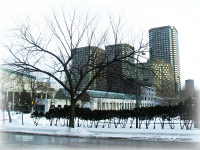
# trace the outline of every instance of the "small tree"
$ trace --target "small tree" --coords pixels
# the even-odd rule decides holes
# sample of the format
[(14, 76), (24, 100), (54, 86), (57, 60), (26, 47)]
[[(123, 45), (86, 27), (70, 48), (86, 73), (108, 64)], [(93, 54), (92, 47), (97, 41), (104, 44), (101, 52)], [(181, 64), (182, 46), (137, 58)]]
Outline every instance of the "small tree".
[(169, 105), (171, 106), (168, 106), (167, 111), (168, 118), (167, 116), (168, 123), (171, 129), (174, 129), (175, 128), (174, 121), (175, 117), (177, 117), (178, 113), (177, 115), (177, 110), (175, 108), (177, 107), (173, 106)]
[(43, 112), (38, 113), (38, 111), (33, 112), (31, 115), (32, 120), (33, 118), (33, 123), (37, 126), (39, 122), (40, 118), (44, 117), (44, 116)]

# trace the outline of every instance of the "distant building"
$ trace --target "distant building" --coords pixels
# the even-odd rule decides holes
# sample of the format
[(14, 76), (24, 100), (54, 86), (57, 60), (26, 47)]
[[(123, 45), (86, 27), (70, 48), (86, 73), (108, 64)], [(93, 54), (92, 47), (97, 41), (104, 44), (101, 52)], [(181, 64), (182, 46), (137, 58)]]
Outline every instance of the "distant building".
[[(71, 72), (73, 83), (74, 86), (77, 86), (81, 76), (86, 72), (84, 71), (89, 71), (81, 82), (80, 87), (78, 90), (83, 90), (90, 81), (94, 75), (95, 75), (99, 68), (98, 69), (98, 64), (101, 63), (106, 63), (106, 61), (105, 57), (106, 53), (105, 50), (102, 49), (98, 47), (92, 46), (86, 46), (88, 47), (84, 47), (73, 49), (71, 52), (72, 57)], [(98, 76), (89, 88), (91, 90), (97, 90), (106, 91), (106, 80), (105, 75), (106, 71), (102, 71), (100, 76)], [(90, 71), (88, 70), (93, 69)]]
[(195, 80), (189, 79), (187, 80), (185, 80), (185, 86), (184, 97), (186, 98), (193, 97), (195, 94), (194, 81)]
[(186, 80), (185, 81), (185, 89), (187, 90), (192, 89), (190, 90), (194, 90), (194, 80), (190, 79)]
[[(107, 90), (108, 92), (125, 93), (131, 93), (129, 90), (134, 86), (131, 81), (132, 72), (132, 68), (130, 68), (129, 63), (134, 63), (135, 59), (134, 58), (134, 47), (133, 47), (128, 44), (117, 44), (115, 45), (109, 45), (105, 47), (106, 53), (106, 57), (108, 62), (112, 61), (114, 59), (122, 58), (122, 59), (111, 64), (107, 67)], [(129, 55), (132, 54), (132, 57), (125, 57)], [(130, 79), (130, 80), (128, 79), (129, 77)], [(124, 60), (123, 58), (124, 56)]]
[(177, 29), (173, 26), (162, 26), (164, 27), (153, 28), (149, 30), (149, 40), (150, 56), (150, 60), (157, 59), (162, 59), (166, 62), (172, 64), (174, 68), (174, 77), (176, 94), (179, 94), (181, 86), (180, 77), (180, 71), (179, 52), (178, 33)]

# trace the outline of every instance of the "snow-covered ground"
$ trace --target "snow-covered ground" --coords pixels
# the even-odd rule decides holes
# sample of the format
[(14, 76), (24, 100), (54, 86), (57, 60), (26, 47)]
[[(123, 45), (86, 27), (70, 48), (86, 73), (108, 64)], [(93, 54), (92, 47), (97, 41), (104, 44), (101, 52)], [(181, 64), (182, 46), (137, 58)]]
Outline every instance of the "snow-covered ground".
[(107, 125), (102, 129), (102, 121), (96, 129), (93, 125), (92, 128), (87, 127), (87, 122), (85, 122), (85, 128), (82, 123), (81, 127), (77, 127), (77, 121), (75, 125), (75, 128), (71, 129), (65, 126), (61, 126), (59, 121), (57, 126), (53, 125), (51, 127), (49, 121), (45, 118), (41, 118), (39, 122), (38, 126), (34, 125), (33, 120), (30, 116), (30, 114), (24, 114), (24, 125), (22, 125), (22, 119), (21, 114), (11, 113), (12, 117), (12, 123), (9, 123), (7, 113), (5, 113), (6, 120), (4, 125), (3, 122), (3, 115), (4, 114), (0, 113), (0, 131), (17, 132), (25, 133), (49, 135), (66, 136), (70, 136), (100, 138), (124, 138), (137, 140), (160, 141), (166, 141), (189, 142), (200, 142), (200, 130), (196, 129), (193, 125), (191, 130), (186, 130), (186, 128), (182, 129), (180, 127), (179, 120), (175, 121), (175, 129), (171, 129), (166, 120), (165, 124), (166, 123), (163, 130), (158, 119), (157, 120), (155, 129), (153, 129), (153, 122), (152, 120), (148, 130), (143, 122), (141, 129), (135, 128), (135, 121), (132, 128), (130, 128), (130, 119), (125, 128), (121, 128), (120, 124), (116, 129), (112, 122), (110, 129)]

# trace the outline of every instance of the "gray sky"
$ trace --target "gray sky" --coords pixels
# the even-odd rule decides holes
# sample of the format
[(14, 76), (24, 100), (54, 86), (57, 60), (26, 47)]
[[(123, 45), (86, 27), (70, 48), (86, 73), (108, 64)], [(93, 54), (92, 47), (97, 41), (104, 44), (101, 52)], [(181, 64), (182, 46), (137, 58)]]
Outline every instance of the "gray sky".
[[(89, 9), (98, 10), (102, 14), (102, 18), (108, 12), (110, 12), (117, 15), (123, 13), (124, 19), (136, 30), (141, 29), (146, 29), (146, 33), (148, 36), (148, 30), (151, 28), (169, 25), (173, 25), (177, 28), (179, 37), (179, 42), (181, 74), (181, 80), (183, 86), (186, 79), (194, 79), (195, 85), (200, 90), (200, 71), (199, 67), (200, 61), (199, 54), (200, 56), (200, 50), (199, 46), (200, 40), (200, 0), (117, 0), (119, 1), (113, 0), (0, 0), (0, 42), (2, 42), (6, 33), (6, 29), (15, 27), (13, 23), (24, 19), (29, 16), (38, 21), (42, 20), (44, 16), (50, 14), (53, 7), (55, 9), (60, 8), (60, 5), (65, 5), (69, 6), (74, 4), (83, 9)], [(3, 53), (1, 50), (1, 54)]]

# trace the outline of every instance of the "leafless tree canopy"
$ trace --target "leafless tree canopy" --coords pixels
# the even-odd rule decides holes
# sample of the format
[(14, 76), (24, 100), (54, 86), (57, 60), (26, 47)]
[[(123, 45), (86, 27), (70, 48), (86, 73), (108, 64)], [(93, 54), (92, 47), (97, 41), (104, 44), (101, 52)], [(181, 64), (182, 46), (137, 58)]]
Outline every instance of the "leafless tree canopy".
[[(138, 56), (147, 49), (148, 44), (144, 42), (143, 38), (131, 39), (131, 45), (134, 47), (127, 53), (122, 55), (117, 49), (117, 44), (130, 42), (127, 37), (132, 37), (129, 29), (128, 32), (124, 32), (124, 27), (122, 23), (123, 18), (119, 17), (117, 21), (113, 22), (113, 16), (109, 15), (108, 20), (111, 22), (103, 22), (104, 27), (99, 25), (103, 23), (99, 19), (98, 14), (90, 14), (89, 12), (79, 15), (75, 9), (72, 13), (67, 13), (63, 10), (60, 14), (53, 12), (50, 18), (46, 18), (46, 23), (44, 27), (40, 25), (37, 26), (31, 23), (29, 19), (22, 23), (11, 33), (13, 38), (9, 44), (5, 44), (6, 49), (10, 52), (11, 55), (9, 59), (4, 59), (4, 67), (6, 67), (16, 71), (21, 71), (29, 73), (35, 72), (44, 74), (50, 79), (54, 80), (61, 85), (64, 89), (68, 91), (71, 96), (71, 101), (72, 111), (71, 115), (70, 126), (74, 128), (74, 117), (75, 103), (86, 91), (92, 84), (94, 82), (101, 83), (99, 80), (107, 77), (106, 70), (109, 67), (117, 70), (113, 64), (123, 62), (126, 66), (126, 71), (131, 70), (131, 66), (136, 67), (134, 63), (130, 63), (130, 60), (138, 61), (137, 55)], [(81, 53), (80, 51), (76, 51), (81, 47), (87, 47), (89, 51), (85, 51), (85, 55), (75, 66), (73, 63), (77, 55)], [(114, 75), (119, 77), (124, 81), (129, 81), (132, 77), (128, 75), (124, 76), (120, 73)], [(99, 50), (109, 45), (114, 45), (112, 50), (107, 53), (103, 50)], [(84, 82), (85, 78), (88, 78), (88, 74), (92, 74), (91, 78), (89, 78), (88, 82)], [(114, 57), (110, 56), (114, 53)], [(134, 42), (139, 41), (138, 44)]]

